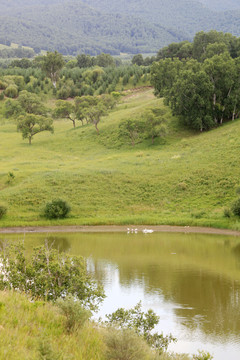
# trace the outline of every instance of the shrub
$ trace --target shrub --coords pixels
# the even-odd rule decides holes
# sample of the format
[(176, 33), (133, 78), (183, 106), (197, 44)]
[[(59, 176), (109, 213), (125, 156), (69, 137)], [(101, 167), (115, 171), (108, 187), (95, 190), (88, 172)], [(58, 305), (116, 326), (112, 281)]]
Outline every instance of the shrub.
[(70, 295), (74, 296), (74, 299), (79, 300), (87, 308), (93, 310), (97, 310), (99, 304), (105, 297), (102, 286), (95, 282), (87, 272), (86, 263), (82, 257), (71, 256), (67, 254), (61, 253), (58, 250), (51, 248), (46, 239), (45, 246), (35, 248), (31, 257), (26, 255), (22, 245), (4, 246), (3, 250), (0, 249), (1, 266), (0, 277), (0, 290), (16, 290), (24, 293), (28, 295), (33, 299), (56, 302), (58, 298)]
[(65, 201), (61, 199), (56, 199), (51, 202), (46, 204), (45, 208), (44, 209), (44, 216), (48, 219), (64, 218), (68, 215), (71, 210), (71, 208), (66, 201)]
[(1, 92), (0, 95), (0, 101), (4, 99), (4, 92)]
[(61, 299), (61, 298), (57, 300), (56, 305), (60, 308), (62, 312), (66, 317), (66, 327), (68, 332), (70, 332), (77, 329), (82, 327), (87, 320), (89, 320), (92, 315), (91, 311), (88, 310), (83, 307), (80, 301), (76, 300), (72, 295), (68, 295), (65, 299)]
[(105, 341), (107, 346), (106, 355), (106, 360), (142, 360), (149, 359), (149, 355), (150, 351), (147, 345), (143, 339), (137, 335), (134, 331), (129, 329), (117, 330), (114, 328), (110, 327), (107, 332), (105, 337)]
[(212, 360), (213, 358), (213, 356), (207, 352), (202, 351), (198, 351), (198, 354), (193, 355), (193, 360)]
[(15, 176), (13, 172), (9, 172), (8, 175), (7, 180), (7, 184), (10, 184), (14, 181), (15, 177)]
[(18, 89), (16, 85), (10, 85), (6, 88), (5, 92), (5, 96), (9, 97), (10, 98), (16, 98), (18, 95)]
[(44, 339), (40, 341), (39, 346), (39, 360), (60, 360), (60, 355), (55, 351), (53, 349), (50, 343), (49, 344), (49, 339)]
[(231, 217), (231, 210), (228, 208), (224, 208), (224, 217), (229, 218)]
[(8, 84), (5, 82), (1, 80), (0, 81), (0, 88), (1, 90), (5, 90), (6, 89)]
[(129, 329), (133, 330), (136, 334), (144, 339), (148, 344), (152, 348), (156, 350), (160, 354), (167, 349), (170, 342), (177, 340), (170, 334), (166, 336), (162, 336), (164, 334), (152, 333), (153, 328), (159, 323), (159, 318), (154, 311), (150, 309), (146, 312), (141, 311), (141, 301), (133, 308), (128, 310), (121, 308), (117, 309), (114, 313), (106, 315), (107, 321), (106, 319), (105, 324), (111, 325), (117, 328), (122, 329)]
[(7, 208), (5, 206), (1, 205), (0, 206), (0, 219), (6, 214), (7, 210)]
[(71, 92), (71, 88), (67, 86), (65, 86), (63, 87), (58, 90), (56, 95), (58, 99), (66, 99), (70, 96)]
[(234, 215), (239, 216), (240, 216), (240, 198), (239, 198), (232, 204), (232, 208), (231, 209)]

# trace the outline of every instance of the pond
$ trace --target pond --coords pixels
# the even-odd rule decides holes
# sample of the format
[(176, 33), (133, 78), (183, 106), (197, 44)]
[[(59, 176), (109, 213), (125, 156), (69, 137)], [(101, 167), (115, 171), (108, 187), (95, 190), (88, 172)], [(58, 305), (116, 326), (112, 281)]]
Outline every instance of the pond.
[[(150, 234), (136, 233), (88, 233), (48, 234), (47, 237), (62, 251), (66, 251), (72, 254), (86, 257), (89, 270), (93, 273), (94, 277), (103, 283), (107, 297), (100, 309), (98, 316), (113, 312), (120, 307), (129, 308), (135, 306), (141, 300), (144, 310), (151, 308), (160, 316), (159, 331), (163, 331), (165, 335), (170, 333), (179, 340), (170, 346), (169, 350), (188, 353), (196, 353), (198, 349), (210, 352), (216, 360), (235, 360), (239, 358), (240, 350), (240, 238), (231, 236), (198, 234), (166, 233), (154, 233)], [(46, 238), (46, 234), (5, 235), (1, 234), (0, 239), (24, 239), (27, 248), (42, 244)]]

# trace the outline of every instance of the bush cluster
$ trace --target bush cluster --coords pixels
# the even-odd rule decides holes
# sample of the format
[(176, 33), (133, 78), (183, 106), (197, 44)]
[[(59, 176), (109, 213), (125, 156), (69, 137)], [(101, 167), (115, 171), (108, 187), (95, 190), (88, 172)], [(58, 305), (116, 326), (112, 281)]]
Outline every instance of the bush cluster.
[(66, 201), (65, 201), (61, 199), (56, 199), (46, 204), (46, 205), (43, 212), (44, 217), (48, 218), (46, 219), (51, 219), (64, 218), (68, 215), (71, 210), (71, 208)]

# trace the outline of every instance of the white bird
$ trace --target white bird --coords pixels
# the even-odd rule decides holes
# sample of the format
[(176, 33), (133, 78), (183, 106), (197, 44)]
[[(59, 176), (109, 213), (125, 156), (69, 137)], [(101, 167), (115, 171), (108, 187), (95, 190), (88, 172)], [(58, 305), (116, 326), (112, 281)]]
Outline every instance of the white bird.
[(127, 229), (127, 233), (129, 234), (130, 233), (130, 229), (128, 227)]
[(138, 231), (137, 227), (134, 231), (135, 231), (136, 234)]
[(146, 228), (143, 230), (141, 231), (146, 234), (147, 233), (152, 233), (155, 231), (151, 229), (146, 229)]

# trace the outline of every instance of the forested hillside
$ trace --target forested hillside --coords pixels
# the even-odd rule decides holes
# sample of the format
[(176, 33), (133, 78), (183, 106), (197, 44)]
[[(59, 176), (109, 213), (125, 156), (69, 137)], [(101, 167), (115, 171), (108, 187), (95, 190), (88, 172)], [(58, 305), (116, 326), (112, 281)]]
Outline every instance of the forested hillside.
[(240, 9), (240, 4), (239, 0), (198, 0), (207, 7), (215, 11), (222, 11), (231, 10)]
[(183, 37), (173, 34), (165, 29), (161, 26), (147, 23), (139, 19), (113, 13), (111, 14), (104, 14), (78, 1), (62, 1), (58, 4), (51, 3), (45, 6), (29, 6), (15, 7), (14, 12), (10, 6), (3, 6), (0, 19), (0, 42), (7, 40), (16, 42), (22, 45), (28, 45), (32, 47), (39, 47), (46, 50), (54, 50), (56, 49), (64, 54), (74, 54), (83, 52), (92, 54), (96, 54), (103, 51), (113, 54), (118, 54), (122, 52), (134, 53), (155, 51), (170, 42), (183, 39)]
[(0, 43), (5, 44), (13, 41), (18, 44), (46, 50), (57, 50), (65, 54), (88, 53), (92, 55), (104, 52), (113, 54), (126, 53), (147, 53), (156, 52), (162, 47), (172, 42), (178, 42), (184, 40), (191, 40), (197, 31), (215, 29), (219, 31), (230, 32), (234, 35), (240, 36), (240, 6), (235, 0), (219, 1), (214, 0), (209, 3), (205, 0), (120, 0), (84, 0), (80, 1), (74, 0), (57, 0), (43, 1), (37, 0), (33, 2), (29, 0), (5, 1), (1, 1), (0, 25)]

